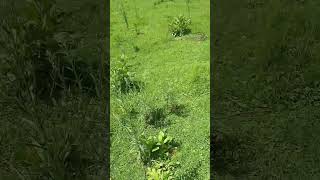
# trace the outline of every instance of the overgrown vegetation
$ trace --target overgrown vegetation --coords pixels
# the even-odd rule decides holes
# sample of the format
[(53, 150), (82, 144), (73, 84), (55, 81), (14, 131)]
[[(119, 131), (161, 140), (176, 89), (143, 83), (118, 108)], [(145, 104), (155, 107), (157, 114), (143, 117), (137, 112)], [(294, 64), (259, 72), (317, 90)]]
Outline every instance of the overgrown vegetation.
[[(95, 35), (103, 33), (98, 25), (103, 22), (101, 18), (102, 8), (93, 13), (90, 8), (96, 5), (88, 1), (78, 5), (87, 7), (80, 13), (71, 8), (74, 4), (61, 1), (49, 1), (31, 0), (29, 1), (14, 1), (2, 4), (1, 9), (9, 12), (3, 16), (1, 23), (0, 50), (1, 57), (0, 62), (0, 110), (0, 179), (91, 179), (105, 177), (107, 173), (105, 164), (107, 159), (105, 152), (106, 136), (104, 107), (102, 103), (105, 99), (101, 85), (103, 81), (99, 67), (101, 61), (98, 49), (102, 47), (101, 43), (106, 41)], [(87, 27), (73, 19), (82, 19), (87, 15), (96, 17), (95, 28), (93, 22)]]
[[(80, 42), (81, 34), (71, 33), (60, 27), (65, 17), (64, 12), (56, 7), (54, 1), (49, 2), (31, 1), (28, 10), (21, 17), (17, 18), (3, 19), (1, 31), (2, 35), (1, 42), (6, 53), (4, 58), (5, 64), (4, 72), (11, 76), (10, 80), (13, 86), (12, 89), (18, 92), (11, 92), (16, 94), (23, 101), (33, 101), (27, 97), (40, 99), (49, 98), (60, 98), (62, 90), (70, 89), (73, 86), (77, 86), (78, 89), (90, 91), (95, 95), (96, 89), (94, 82), (94, 78), (98, 75), (93, 69), (87, 69), (89, 64), (79, 60), (79, 58), (73, 52), (77, 47)], [(29, 91), (24, 91), (29, 88)]]

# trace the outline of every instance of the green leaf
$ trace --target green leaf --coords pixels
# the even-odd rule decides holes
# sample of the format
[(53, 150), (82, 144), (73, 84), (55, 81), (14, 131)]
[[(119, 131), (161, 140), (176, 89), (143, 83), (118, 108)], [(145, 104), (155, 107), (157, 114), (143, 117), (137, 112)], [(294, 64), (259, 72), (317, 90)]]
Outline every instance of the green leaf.
[(162, 131), (160, 131), (158, 137), (158, 141), (162, 142), (164, 137), (164, 132)]
[(153, 149), (152, 148), (152, 152), (154, 152), (160, 149), (161, 148), (157, 147)]
[(166, 143), (172, 141), (172, 137), (168, 136), (164, 141), (164, 143)]

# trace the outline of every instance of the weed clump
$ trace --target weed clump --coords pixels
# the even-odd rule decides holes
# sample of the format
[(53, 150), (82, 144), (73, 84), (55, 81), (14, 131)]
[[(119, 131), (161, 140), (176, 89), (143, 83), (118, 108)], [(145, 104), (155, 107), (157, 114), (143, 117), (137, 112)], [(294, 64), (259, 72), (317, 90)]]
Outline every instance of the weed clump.
[(131, 65), (129, 65), (126, 61), (126, 57), (123, 55), (122, 55), (119, 62), (118, 63), (114, 68), (112, 71), (112, 86), (114, 89), (116, 91), (123, 94), (126, 94), (133, 91), (138, 91), (138, 93), (141, 89), (141, 82), (136, 81), (134, 75), (134, 74), (131, 70)]
[(191, 19), (186, 17), (182, 15), (178, 15), (180, 16), (174, 17), (174, 19), (170, 22), (169, 26), (169, 30), (171, 34), (175, 37), (180, 37), (188, 34), (191, 33), (191, 30), (189, 26), (191, 25)]
[(154, 107), (150, 109), (150, 111), (145, 114), (145, 120), (147, 124), (156, 127), (161, 127), (167, 125), (169, 123), (166, 119), (167, 113), (165, 109), (163, 108)]

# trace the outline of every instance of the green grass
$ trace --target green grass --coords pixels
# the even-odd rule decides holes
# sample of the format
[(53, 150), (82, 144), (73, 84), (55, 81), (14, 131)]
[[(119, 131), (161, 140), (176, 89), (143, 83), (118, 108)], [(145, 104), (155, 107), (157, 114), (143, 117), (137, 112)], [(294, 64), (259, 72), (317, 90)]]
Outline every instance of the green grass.
[(319, 14), (319, 1), (282, 1), (264, 0), (260, 1), (232, 0), (227, 2), (219, 1), (214, 7), (214, 72), (214, 87), (213, 94), (215, 100), (213, 106), (215, 130), (221, 139), (215, 141), (216, 149), (213, 155), (213, 173), (217, 179), (316, 179), (320, 178), (319, 153), (319, 131), (320, 125), (318, 121), (319, 115), (319, 87), (317, 83), (319, 79), (319, 22), (315, 19)]
[[(145, 168), (140, 160), (138, 147), (134, 140), (143, 132), (149, 135), (157, 134), (161, 128), (153, 127), (145, 123), (145, 114), (149, 113), (151, 108), (166, 108), (166, 98), (170, 96), (174, 101), (176, 105), (181, 105), (185, 107), (182, 114), (166, 114), (165, 118), (169, 123), (166, 127), (169, 134), (181, 143), (176, 154), (172, 157), (172, 161), (179, 161), (181, 165), (176, 172), (178, 179), (209, 179), (209, 141), (210, 137), (209, 124), (209, 83), (210, 33), (209, 24), (210, 20), (209, 1), (205, 0), (191, 1), (190, 6), (190, 12), (192, 24), (190, 26), (192, 33), (203, 33), (209, 37), (205, 41), (200, 41), (189, 39), (176, 40), (168, 33), (170, 18), (181, 14), (188, 16), (186, 2), (182, 0), (165, 1), (156, 5), (151, 1), (135, 0), (137, 1), (122, 1), (126, 13), (129, 30), (127, 29), (125, 20), (121, 9), (120, 2), (111, 0), (111, 69), (115, 66), (115, 62), (119, 60), (123, 52), (128, 58), (128, 62), (134, 65), (131, 71), (135, 72), (135, 79), (142, 82), (143, 86), (140, 92), (134, 92), (124, 95), (117, 94), (113, 91), (111, 95), (111, 179), (145, 179)], [(139, 34), (137, 35), (134, 25), (136, 23)], [(138, 52), (133, 48), (138, 47)]]

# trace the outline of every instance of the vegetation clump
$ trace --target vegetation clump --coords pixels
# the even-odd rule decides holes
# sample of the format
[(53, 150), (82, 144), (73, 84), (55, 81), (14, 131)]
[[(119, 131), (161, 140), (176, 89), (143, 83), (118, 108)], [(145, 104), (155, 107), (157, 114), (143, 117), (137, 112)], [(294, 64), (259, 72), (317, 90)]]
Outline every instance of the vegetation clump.
[(147, 124), (156, 127), (160, 127), (166, 125), (168, 122), (166, 120), (167, 113), (165, 109), (164, 108), (160, 108), (156, 107), (157, 108), (151, 108), (150, 111), (147, 112), (147, 114), (145, 114), (145, 120)]
[(169, 25), (169, 30), (172, 35), (172, 36), (176, 37), (180, 37), (188, 34), (191, 33), (190, 24), (191, 26), (191, 19), (186, 17), (182, 15), (180, 15), (178, 16), (173, 18)]
[(128, 64), (125, 55), (122, 55), (119, 62), (118, 63), (112, 70), (112, 84), (111, 84), (114, 90), (119, 93), (126, 94), (130, 92), (137, 91), (139, 92), (141, 88), (141, 83), (135, 80), (134, 72), (130, 71), (132, 66)]

